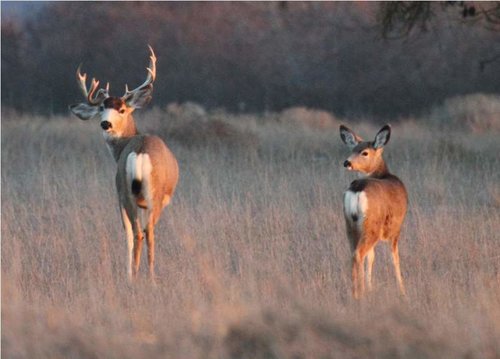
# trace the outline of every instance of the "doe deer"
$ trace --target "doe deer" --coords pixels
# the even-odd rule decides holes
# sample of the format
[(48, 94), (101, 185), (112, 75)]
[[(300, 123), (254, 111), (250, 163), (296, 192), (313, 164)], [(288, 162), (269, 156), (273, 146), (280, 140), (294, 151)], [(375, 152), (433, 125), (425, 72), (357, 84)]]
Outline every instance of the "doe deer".
[(98, 89), (99, 81), (92, 79), (89, 90), (86, 84), (87, 75), (80, 73), (80, 66), (77, 71), (77, 82), (87, 102), (69, 106), (70, 110), (82, 120), (99, 119), (105, 141), (117, 165), (116, 186), (123, 225), (127, 234), (128, 263), (127, 272), (130, 280), (136, 277), (139, 269), (143, 238), (145, 233), (148, 249), (148, 263), (151, 280), (155, 282), (154, 269), (154, 228), (164, 207), (169, 203), (174, 193), (178, 178), (178, 165), (175, 157), (158, 136), (139, 134), (132, 114), (135, 109), (139, 109), (148, 104), (152, 97), (153, 85), (156, 75), (156, 59), (153, 49), (149, 47), (151, 53), (147, 77), (143, 84), (130, 92), (127, 86), (123, 97), (109, 96), (109, 84), (104, 88)]
[(407, 192), (401, 180), (390, 172), (382, 156), (384, 147), (390, 139), (391, 128), (388, 124), (382, 127), (376, 135), (374, 141), (364, 141), (346, 126), (340, 125), (340, 136), (342, 140), (351, 150), (351, 154), (343, 164), (348, 170), (362, 173), (366, 177), (352, 181), (348, 190), (344, 193), (343, 208), (348, 238), (353, 252), (352, 269), (353, 296), (358, 299), (363, 295), (365, 287), (364, 268), (364, 262), (367, 257), (367, 280), (368, 290), (372, 290), (372, 270), (375, 257), (375, 246), (380, 241), (388, 241), (391, 245), (394, 268), (401, 294), (405, 296), (405, 289), (400, 269), (400, 261), (398, 249), (398, 242), (402, 225), (407, 209)]

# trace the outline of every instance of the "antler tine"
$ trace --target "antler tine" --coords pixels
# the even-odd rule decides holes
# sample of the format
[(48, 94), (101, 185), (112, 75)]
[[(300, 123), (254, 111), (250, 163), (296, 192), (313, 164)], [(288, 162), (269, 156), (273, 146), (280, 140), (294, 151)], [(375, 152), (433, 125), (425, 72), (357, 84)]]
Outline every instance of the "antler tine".
[[(89, 89), (87, 89), (86, 82), (87, 78), (87, 74), (85, 73), (82, 74), (81, 71), (82, 64), (80, 64), (76, 72), (77, 81), (78, 85), (84, 96), (89, 104), (95, 106), (100, 104), (105, 98), (109, 97), (109, 83), (107, 84), (106, 89), (102, 89), (96, 90), (98, 89), (99, 81), (94, 78), (93, 77)], [(94, 97), (95, 92), (97, 91), (97, 95)]]
[(102, 91), (100, 90), (99, 89), (98, 94), (94, 99), (93, 96), (97, 89), (99, 84), (99, 81), (94, 78), (92, 78), (91, 86), (88, 92), (87, 99), (88, 103), (92, 105), (97, 105), (101, 102), (99, 98)]
[(76, 73), (77, 81), (78, 85), (84, 96), (85, 97), (87, 98), (88, 94), (88, 93), (86, 86), (87, 73), (82, 74), (81, 72), (81, 68), (82, 64), (80, 64), (77, 69)]
[(151, 82), (155, 80), (156, 76), (156, 61), (157, 59), (154, 52), (152, 47), (149, 44), (148, 46), (149, 48), (151, 53), (150, 58), (150, 64), (148, 68), (147, 69), (149, 73), (151, 76)]
[[(99, 105), (102, 101), (108, 97), (109, 97), (109, 84), (108, 82), (106, 88), (101, 88), (98, 90), (99, 81), (93, 78), (92, 81), (91, 87), (88, 94), (87, 99), (88, 103), (95, 106)], [(97, 90), (97, 94), (94, 96), (96, 92)]]
[(145, 68), (148, 72), (147, 77), (144, 83), (136, 88), (132, 90), (129, 90), (127, 84), (126, 86), (125, 93), (122, 98), (126, 98), (132, 94), (145, 88), (146, 87), (151, 85), (154, 81), (156, 77), (156, 61), (157, 59), (151, 46), (149, 44), (148, 46), (151, 52), (150, 57), (150, 62), (149, 67)]

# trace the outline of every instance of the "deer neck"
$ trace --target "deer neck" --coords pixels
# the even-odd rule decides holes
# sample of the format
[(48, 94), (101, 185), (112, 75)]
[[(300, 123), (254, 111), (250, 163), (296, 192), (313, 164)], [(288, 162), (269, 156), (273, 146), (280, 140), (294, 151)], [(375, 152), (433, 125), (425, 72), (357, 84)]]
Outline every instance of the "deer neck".
[(390, 175), (389, 169), (385, 163), (385, 162), (381, 157), (381, 160), (372, 172), (368, 173), (368, 177), (377, 178), (382, 178), (387, 176)]
[(124, 149), (133, 138), (139, 134), (132, 116), (129, 116), (123, 129), (120, 136), (111, 136), (104, 132), (105, 139), (108, 149), (117, 163)]

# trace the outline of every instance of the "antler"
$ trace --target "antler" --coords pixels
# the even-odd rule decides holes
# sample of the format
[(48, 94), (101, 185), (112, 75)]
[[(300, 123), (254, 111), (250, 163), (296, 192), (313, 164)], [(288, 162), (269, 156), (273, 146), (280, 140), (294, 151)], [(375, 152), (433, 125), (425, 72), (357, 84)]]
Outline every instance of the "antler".
[(107, 83), (106, 89), (102, 88), (97, 91), (97, 94), (94, 98), (94, 94), (99, 86), (99, 81), (94, 78), (92, 78), (91, 84), (88, 90), (86, 86), (87, 73), (81, 74), (81, 64), (78, 68), (76, 73), (77, 77), (77, 82), (83, 94), (86, 98), (89, 104), (95, 106), (99, 105), (105, 98), (109, 97), (109, 83)]
[(151, 53), (150, 58), (150, 63), (148, 68), (146, 68), (148, 72), (147, 78), (146, 79), (144, 83), (138, 87), (130, 91), (129, 92), (128, 85), (125, 86), (125, 94), (121, 98), (125, 101), (135, 94), (136, 93), (143, 90), (148, 87), (151, 86), (154, 81), (156, 77), (156, 57), (152, 48), (149, 44), (148, 46), (149, 48)]

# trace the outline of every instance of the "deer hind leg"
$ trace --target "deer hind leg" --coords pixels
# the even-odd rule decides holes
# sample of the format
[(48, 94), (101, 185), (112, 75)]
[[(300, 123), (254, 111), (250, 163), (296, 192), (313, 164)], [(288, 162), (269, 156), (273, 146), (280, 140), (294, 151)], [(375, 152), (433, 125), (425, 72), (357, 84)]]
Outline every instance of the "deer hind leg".
[(368, 291), (372, 291), (373, 287), (372, 286), (372, 271), (375, 258), (375, 249), (373, 246), (367, 253), (367, 287)]
[(123, 224), (126, 232), (127, 240), (127, 273), (129, 280), (132, 280), (132, 265), (133, 260), (134, 238), (134, 232), (132, 228), (132, 224), (126, 211), (125, 208), (121, 207), (121, 212)]
[(154, 233), (154, 224), (152, 219), (150, 218), (146, 228), (146, 237), (148, 249), (148, 262), (150, 278), (153, 283), (155, 283), (154, 263), (155, 253), (154, 249), (155, 244)]
[(133, 223), (133, 230), (135, 239), (133, 251), (134, 258), (133, 275), (136, 278), (139, 270), (142, 248), (143, 240), (143, 233), (142, 228), (138, 219), (136, 219)]
[(392, 245), (392, 255), (395, 272), (396, 278), (398, 282), (399, 288), (400, 291), (403, 296), (406, 296), (406, 293), (400, 269), (400, 260), (398, 248), (398, 239), (397, 237), (393, 240)]
[(352, 263), (352, 291), (353, 297), (358, 300), (360, 296), (359, 292), (360, 290), (358, 282), (359, 282), (359, 267), (358, 263), (360, 259), (359, 258), (359, 253), (355, 252)]
[(352, 271), (353, 295), (355, 299), (360, 299), (364, 292), (365, 286), (364, 281), (365, 283), (364, 274), (364, 261), (365, 255), (364, 251), (358, 248), (355, 251), (353, 256)]
[[(353, 255), (352, 260), (352, 294), (355, 299), (359, 299), (360, 295), (359, 279), (360, 275), (363, 276), (363, 273), (360, 273), (360, 268), (359, 263), (363, 263), (360, 255), (359, 246), (360, 236), (356, 229), (352, 225), (346, 218), (346, 226), (348, 238), (350, 243)], [(363, 269), (361, 265), (361, 270)]]
[(359, 299), (363, 296), (365, 289), (365, 270), (364, 265), (365, 259), (368, 255), (368, 274), (370, 278), (368, 278), (369, 282), (369, 288), (371, 287), (371, 273), (374, 257), (374, 246), (367, 246), (364, 241), (360, 241), (355, 251), (354, 250), (353, 261), (352, 275), (353, 285), (353, 295), (355, 299)]

